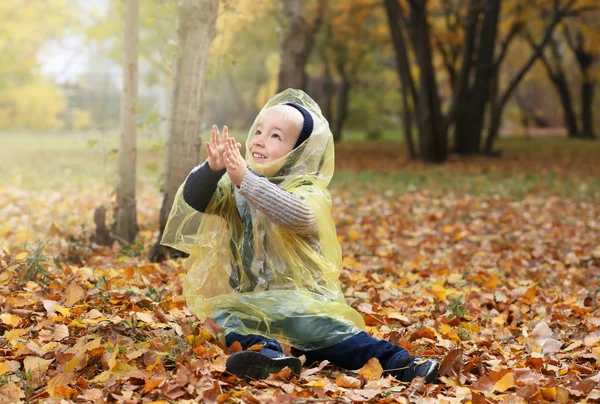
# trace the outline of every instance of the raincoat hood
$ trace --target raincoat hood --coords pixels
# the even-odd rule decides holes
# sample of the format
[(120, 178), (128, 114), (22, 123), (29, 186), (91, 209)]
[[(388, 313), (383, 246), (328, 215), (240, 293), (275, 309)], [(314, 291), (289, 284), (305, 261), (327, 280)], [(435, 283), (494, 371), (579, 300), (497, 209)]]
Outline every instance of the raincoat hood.
[(317, 227), (312, 235), (300, 235), (275, 224), (267, 216), (248, 204), (226, 174), (221, 179), (204, 213), (198, 212), (185, 203), (182, 196), (183, 184), (178, 191), (163, 234), (162, 243), (190, 254), (185, 264), (187, 273), (184, 283), (184, 294), (189, 308), (202, 320), (212, 316), (223, 329), (223, 333), (257, 334), (276, 339), (302, 350), (318, 349), (338, 343), (360, 331), (365, 326), (362, 317), (346, 303), (338, 280), (342, 265), (341, 251), (331, 214), (331, 197), (327, 189), (334, 170), (334, 150), (333, 139), (328, 123), (317, 104), (301, 90), (288, 89), (272, 97), (259, 113), (249, 131), (246, 145), (248, 146), (266, 109), (273, 106), (291, 102), (306, 108), (313, 120), (313, 129), (308, 138), (283, 157), (264, 164), (255, 163), (247, 146), (245, 158), (250, 168), (257, 173), (275, 173), (267, 178), (282, 189), (305, 201), (314, 213)]

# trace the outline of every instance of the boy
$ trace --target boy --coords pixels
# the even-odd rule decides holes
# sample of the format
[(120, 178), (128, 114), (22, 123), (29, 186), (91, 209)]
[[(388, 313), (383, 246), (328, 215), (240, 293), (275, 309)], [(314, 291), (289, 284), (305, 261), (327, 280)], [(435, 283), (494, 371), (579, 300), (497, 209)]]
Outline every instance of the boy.
[[(227, 369), (241, 378), (261, 379), (288, 366), (297, 375), (302, 365), (297, 357), (284, 355), (278, 341), (291, 345), (296, 356), (305, 355), (308, 363), (325, 360), (347, 369), (358, 369), (373, 357), (378, 358), (383, 368), (402, 381), (409, 381), (418, 375), (433, 383), (440, 365), (434, 360), (419, 362), (404, 349), (386, 341), (374, 339), (365, 332), (363, 318), (345, 302), (338, 279), (341, 269), (341, 251), (331, 214), (331, 198), (327, 188), (333, 174), (334, 156), (332, 133), (317, 104), (302, 91), (288, 89), (270, 99), (252, 124), (246, 144), (246, 158), (241, 156), (239, 143), (229, 136), (225, 126), (222, 136), (214, 125), (207, 145), (208, 160), (190, 173), (177, 194), (161, 243), (189, 253), (184, 290), (188, 306), (201, 319), (211, 316), (223, 329), (224, 341), (229, 346), (238, 340), (244, 350), (228, 357)], [(256, 344), (265, 345), (258, 351), (245, 350)]]

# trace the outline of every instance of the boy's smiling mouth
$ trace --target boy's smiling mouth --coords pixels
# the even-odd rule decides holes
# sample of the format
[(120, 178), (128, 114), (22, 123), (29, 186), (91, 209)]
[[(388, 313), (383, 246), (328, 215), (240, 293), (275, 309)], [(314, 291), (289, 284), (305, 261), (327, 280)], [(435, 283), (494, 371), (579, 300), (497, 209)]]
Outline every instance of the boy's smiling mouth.
[(254, 159), (263, 160), (267, 159), (266, 158), (265, 156), (259, 153), (255, 152), (253, 152), (252, 155)]

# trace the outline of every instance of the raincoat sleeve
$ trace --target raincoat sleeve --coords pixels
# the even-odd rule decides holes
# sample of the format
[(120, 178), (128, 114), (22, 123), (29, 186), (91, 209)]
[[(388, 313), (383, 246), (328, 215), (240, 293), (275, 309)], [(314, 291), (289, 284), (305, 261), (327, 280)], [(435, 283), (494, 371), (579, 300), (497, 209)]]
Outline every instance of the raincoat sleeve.
[(207, 162), (193, 169), (185, 180), (183, 191), (183, 198), (185, 202), (199, 212), (204, 212), (206, 209), (217, 187), (219, 181), (226, 171), (225, 169), (216, 172), (211, 169)]
[(276, 224), (289, 230), (299, 234), (308, 235), (316, 232), (317, 228), (316, 224), (315, 215), (311, 207), (300, 197), (280, 188), (265, 177), (257, 175), (251, 169), (247, 169), (244, 175), (242, 183), (239, 191), (247, 200), (249, 204), (260, 211)]

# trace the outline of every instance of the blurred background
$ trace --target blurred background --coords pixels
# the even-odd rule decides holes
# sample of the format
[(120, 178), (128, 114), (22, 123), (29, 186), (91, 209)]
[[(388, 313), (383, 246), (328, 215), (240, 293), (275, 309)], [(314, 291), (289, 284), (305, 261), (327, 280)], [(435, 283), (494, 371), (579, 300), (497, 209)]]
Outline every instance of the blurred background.
[[(138, 188), (138, 205), (153, 222), (164, 192), (163, 209), (168, 211), (173, 192), (201, 157), (211, 124), (229, 125), (234, 135), (243, 140), (257, 112), (270, 97), (285, 87), (301, 88), (318, 102), (329, 121), (337, 143), (334, 187), (356, 189), (357, 182), (378, 191), (407, 192), (421, 189), (519, 196), (542, 192), (579, 197), (598, 197), (600, 102), (596, 92), (600, 78), (600, 7), (596, 0), (220, 0), (95, 0), (16, 0), (0, 3), (0, 167), (6, 194), (45, 189), (63, 190), (57, 198), (68, 196), (67, 189), (96, 194), (97, 203), (114, 207), (114, 189), (119, 180)], [(185, 137), (186, 157), (168, 149)], [(133, 162), (129, 168), (118, 156)]]
[[(493, 21), (485, 12), (495, 2), (456, 0), (430, 0), (425, 3), (432, 69), (443, 114), (457, 94), (464, 105), (470, 92), (477, 93), (479, 76), (486, 76), (488, 110), (493, 110), (505, 95), (509, 95), (501, 115), (500, 136), (547, 135), (578, 138), (595, 137), (600, 120), (599, 101), (594, 91), (600, 76), (600, 15), (596, 1), (497, 1), (497, 30), (492, 36), (485, 31)], [(0, 53), (0, 127), (3, 131), (78, 132), (118, 129), (122, 79), (122, 0), (28, 0), (17, 0), (1, 4)], [(369, 0), (329, 1), (305, 0), (300, 2), (307, 44), (301, 51), (305, 59), (303, 87), (324, 109), (338, 138), (403, 139), (403, 95), (397, 58), (404, 55), (416, 86), (421, 84), (419, 68), (424, 64), (416, 58), (421, 46), (406, 34), (421, 29), (408, 1), (389, 2)], [(280, 58), (280, 38), (285, 28), (279, 0), (229, 0), (220, 2), (216, 34), (210, 48), (203, 126), (217, 122), (245, 132), (264, 101), (276, 92)], [(166, 136), (171, 108), (174, 59), (179, 51), (176, 28), (177, 1), (142, 0), (139, 4), (139, 95), (137, 124), (145, 124), (144, 136)], [(402, 29), (405, 55), (398, 54), (388, 19), (395, 11), (384, 3), (396, 3), (400, 12), (394, 25)], [(466, 92), (458, 88), (465, 48), (474, 39)], [(476, 29), (468, 32), (469, 7), (480, 7)], [(490, 65), (487, 71), (479, 66), (485, 57)], [(483, 125), (488, 125), (493, 111), (489, 111)], [(519, 80), (514, 90), (509, 88), (514, 80)], [(531, 62), (533, 53), (541, 53)]]

